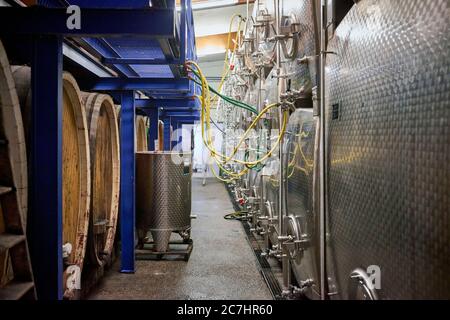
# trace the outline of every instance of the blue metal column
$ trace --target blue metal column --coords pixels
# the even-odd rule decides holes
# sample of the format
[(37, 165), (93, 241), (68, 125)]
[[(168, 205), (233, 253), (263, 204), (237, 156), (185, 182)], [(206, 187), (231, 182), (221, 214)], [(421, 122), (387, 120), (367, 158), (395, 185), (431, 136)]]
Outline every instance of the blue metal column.
[(121, 177), (120, 181), (121, 185), (120, 213), (121, 235), (121, 272), (126, 273), (135, 273), (135, 267), (134, 239), (135, 225), (135, 134), (135, 118), (134, 91), (124, 91), (121, 96), (121, 128), (120, 132), (121, 146)]
[(182, 132), (183, 128), (183, 123), (181, 122), (180, 121), (178, 126), (180, 134), (178, 138), (178, 144), (181, 151), (183, 150), (182, 140), (183, 138), (183, 130)]
[(63, 267), (62, 248), (62, 59), (62, 38), (57, 36), (39, 37), (34, 38), (32, 68), (32, 108), (31, 161), (32, 170), (30, 196), (31, 203), (28, 226), (30, 252), (38, 298), (46, 300), (61, 300), (63, 295), (62, 276)]
[(171, 124), (170, 117), (164, 117), (163, 121), (164, 123), (164, 151), (170, 151), (171, 149), (170, 132), (170, 128)]
[(145, 111), (150, 119), (150, 126), (148, 132), (148, 150), (150, 151), (154, 151), (155, 149), (155, 140), (158, 139), (158, 125), (159, 115), (158, 108), (154, 107), (156, 108), (149, 109)]
[(187, 43), (186, 38), (187, 34), (186, 15), (186, 0), (181, 0), (180, 3), (181, 8), (180, 17), (180, 59), (181, 63), (184, 63), (186, 59), (186, 51)]
[(171, 149), (174, 150), (176, 145), (177, 145), (179, 139), (177, 135), (179, 134), (178, 130), (179, 126), (179, 123), (177, 121), (173, 121), (172, 123), (173, 131), (171, 145)]
[(177, 122), (177, 125), (178, 135), (176, 143), (179, 147), (179, 150), (182, 150), (182, 133), (183, 123), (181, 122)]

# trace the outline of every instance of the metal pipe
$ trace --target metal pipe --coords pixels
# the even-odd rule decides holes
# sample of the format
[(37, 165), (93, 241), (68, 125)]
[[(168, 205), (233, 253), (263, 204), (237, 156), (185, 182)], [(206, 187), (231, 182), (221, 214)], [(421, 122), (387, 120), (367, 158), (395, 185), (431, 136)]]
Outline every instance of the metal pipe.
[[(283, 212), (282, 199), (283, 193), (282, 186), (283, 174), (282, 176), (283, 167), (282, 163), (283, 163), (282, 159), (283, 155), (281, 147), (284, 141), (280, 141), (279, 154), (279, 161), (280, 159), (279, 168), (279, 174), (278, 172), (280, 184), (279, 190), (278, 213), (278, 218), (279, 234), (280, 236), (284, 235), (283, 229), (283, 216), (282, 218)], [(277, 76), (279, 76), (281, 71), (280, 56), (280, 46), (278, 41), (276, 44), (276, 68)], [(279, 4), (279, 0), (274, 0), (275, 18), (275, 23), (276, 25), (275, 27), (277, 35), (279, 32), (279, 12), (278, 8)], [(283, 116), (282, 108), (279, 108), (279, 125), (281, 130), (281, 124)], [(280, 92), (278, 89), (277, 96), (277, 103), (280, 103)], [(277, 82), (277, 86), (280, 86), (281, 77), (278, 77)]]
[(326, 51), (326, 0), (321, 0), (321, 21), (320, 26), (321, 30), (320, 59), (320, 136), (319, 159), (319, 182), (320, 190), (319, 194), (320, 198), (319, 202), (320, 210), (319, 223), (320, 227), (320, 293), (322, 301), (326, 299), (326, 283), (327, 279), (326, 274), (326, 212), (327, 199), (326, 198), (326, 181), (327, 183), (326, 174), (326, 162), (327, 158), (326, 147), (326, 126), (325, 103), (325, 73)]
[[(284, 168), (284, 154), (283, 150), (284, 138), (282, 138), (280, 142), (279, 153), (279, 182), (280, 180), (279, 189), (279, 208), (278, 213), (279, 249), (281, 249), (283, 284), (283, 291), (286, 293), (290, 285), (290, 265), (289, 256), (286, 248), (283, 244), (286, 233), (284, 223), (284, 214), (285, 206), (284, 202), (285, 192), (285, 184), (286, 182)], [(276, 67), (278, 79), (277, 84), (278, 84), (277, 101), (279, 104), (281, 101), (281, 91), (283, 86), (279, 83), (283, 81), (281, 65), (281, 45), (280, 41), (276, 41)], [(275, 27), (277, 38), (280, 33), (280, 0), (274, 0), (275, 20)], [(281, 125), (283, 118), (283, 110), (280, 106), (279, 111), (279, 125)]]
[[(283, 214), (282, 216), (283, 224), (283, 232), (282, 236), (285, 240), (287, 236), (287, 231), (284, 225), (284, 220), (288, 218), (287, 203), (287, 197), (288, 175), (287, 171), (289, 159), (288, 155), (289, 149), (290, 144), (288, 139), (285, 139), (287, 142), (280, 146), (281, 150), (282, 157), (280, 161), (283, 169), (282, 174), (282, 180), (280, 183), (280, 187), (283, 196), (280, 200)], [(282, 247), (282, 261), (283, 281), (284, 289), (286, 290), (290, 288), (291, 282), (291, 276), (290, 259), (289, 252), (285, 244)]]

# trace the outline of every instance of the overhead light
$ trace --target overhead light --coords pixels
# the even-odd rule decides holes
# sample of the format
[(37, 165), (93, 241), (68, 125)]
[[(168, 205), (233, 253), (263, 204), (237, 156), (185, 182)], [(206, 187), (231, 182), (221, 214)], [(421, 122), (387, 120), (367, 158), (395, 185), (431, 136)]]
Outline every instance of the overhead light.
[[(210, 0), (212, 1), (208, 1), (192, 3), (192, 9), (195, 10), (199, 10), (217, 8), (229, 6), (238, 4), (239, 0)], [(177, 11), (181, 10), (181, 6), (177, 6)]]

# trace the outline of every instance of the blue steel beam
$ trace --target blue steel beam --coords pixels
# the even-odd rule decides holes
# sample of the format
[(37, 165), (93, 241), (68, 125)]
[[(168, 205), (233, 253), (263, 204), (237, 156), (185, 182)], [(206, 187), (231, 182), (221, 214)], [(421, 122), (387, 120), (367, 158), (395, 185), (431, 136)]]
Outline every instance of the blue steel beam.
[(71, 42), (67, 41), (63, 43), (63, 55), (77, 64), (87, 70), (95, 76), (102, 77), (107, 77), (115, 75), (98, 61), (93, 58)]
[[(180, 145), (181, 148), (179, 149), (182, 149), (182, 132), (180, 132), (180, 135), (179, 133), (177, 144)], [(181, 122), (177, 122), (177, 126), (178, 130), (182, 130), (183, 126), (183, 123)]]
[(188, 97), (184, 99), (173, 99), (167, 98), (169, 99), (136, 99), (136, 107), (143, 108), (159, 108), (161, 107), (166, 108), (189, 109), (198, 109), (196, 101), (191, 99)]
[(183, 136), (183, 125), (186, 124), (190, 124), (188, 123), (180, 122), (176, 122), (175, 126), (179, 129), (177, 130), (178, 136), (173, 138), (172, 145), (172, 149), (175, 150), (180, 151), (182, 150)]
[(170, 132), (170, 128), (171, 124), (170, 117), (167, 117), (163, 119), (164, 127), (164, 133), (163, 131), (164, 139), (164, 151), (170, 151), (171, 149)]
[(149, 109), (145, 110), (146, 113), (150, 120), (150, 124), (148, 132), (148, 150), (150, 151), (154, 151), (155, 149), (155, 140), (158, 139), (158, 130), (159, 110), (156, 108), (152, 109)]
[[(81, 45), (81, 47), (89, 47), (88, 51), (94, 51), (97, 56), (104, 57), (116, 57), (114, 58), (120, 57), (120, 53), (116, 50), (118, 49), (114, 47), (104, 38), (76, 38), (77, 43)], [(111, 68), (117, 71), (127, 77), (138, 77), (139, 75), (131, 66), (127, 65), (112, 65)]]
[(175, 115), (169, 115), (165, 114), (163, 115), (159, 114), (161, 118), (164, 123), (164, 150), (167, 151), (172, 150), (177, 143), (178, 137), (172, 137), (173, 141), (170, 138), (170, 127), (172, 127), (175, 132), (179, 125), (186, 124), (193, 124), (199, 120), (199, 116), (185, 115), (181, 114)]
[(182, 64), (180, 60), (174, 59), (158, 59), (146, 58), (148, 59), (142, 58), (103, 58), (101, 59), (104, 64), (115, 65), (121, 64), (142, 65), (161, 65), (178, 64)]
[(130, 35), (135, 36), (143, 36), (153, 38), (164, 38), (175, 39), (175, 10), (171, 9), (156, 8), (136, 9), (103, 9), (83, 8), (81, 11), (81, 29), (69, 29), (66, 24), (67, 20), (71, 15), (66, 13), (66, 8), (24, 7), (17, 8), (11, 7), (0, 7), (0, 32), (4, 34), (31, 34), (50, 35), (73, 36), (80, 37), (87, 36), (91, 37), (124, 36)]
[(185, 124), (192, 124), (199, 121), (199, 119), (195, 117), (187, 116), (189, 117), (183, 116), (185, 117), (182, 116), (178, 117), (171, 117), (172, 119), (172, 121), (174, 121)]
[(176, 123), (189, 124), (194, 124), (199, 121), (197, 120), (199, 119), (191, 118), (185, 118), (177, 119), (174, 117), (172, 117), (172, 123)]
[(166, 92), (175, 91), (178, 93), (185, 93), (189, 92), (189, 79), (185, 78), (175, 79), (142, 78), (124, 78), (118, 77), (116, 78), (99, 78), (91, 80), (81, 81), (80, 85), (84, 90), (113, 91), (143, 90), (150, 91)]
[(178, 141), (179, 137), (174, 135), (176, 134), (174, 133), (178, 134), (178, 123), (171, 122), (173, 130), (173, 134), (172, 139), (170, 143), (171, 147), (171, 150), (174, 150), (175, 146), (177, 146)]
[(135, 116), (134, 95), (133, 91), (122, 92), (121, 99), (121, 115), (120, 119), (121, 123), (120, 137), (121, 143), (121, 177), (120, 181), (121, 185), (120, 209), (121, 233), (121, 246), (122, 250), (121, 261), (121, 272), (126, 273), (134, 273), (135, 269), (134, 239), (135, 221), (135, 130)]
[(46, 300), (62, 300), (63, 289), (62, 282), (63, 259), (62, 254), (62, 66), (63, 62), (62, 43), (62, 38), (52, 36), (50, 37), (39, 37), (34, 40), (32, 67), (32, 110), (31, 159), (32, 172), (31, 185), (31, 202), (28, 228), (29, 244), (34, 276), (38, 298)]
[(200, 112), (196, 110), (194, 111), (189, 112), (188, 110), (184, 111), (167, 111), (164, 110), (160, 111), (160, 117), (164, 118), (165, 117), (183, 117), (200, 118)]
[(128, 0), (127, 1), (121, 0), (104, 0), (100, 1), (86, 0), (69, 0), (70, 4), (78, 5), (83, 8), (149, 8), (149, 0)]

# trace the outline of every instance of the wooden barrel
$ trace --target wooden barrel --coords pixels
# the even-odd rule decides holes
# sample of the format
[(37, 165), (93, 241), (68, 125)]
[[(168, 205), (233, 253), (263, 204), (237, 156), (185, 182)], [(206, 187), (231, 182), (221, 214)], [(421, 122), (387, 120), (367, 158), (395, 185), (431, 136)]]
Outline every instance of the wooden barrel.
[[(64, 274), (64, 280), (65, 297), (72, 299), (78, 286), (73, 286), (81, 275), (86, 246), (88, 229), (91, 185), (89, 144), (88, 129), (85, 112), (81, 100), (81, 93), (75, 79), (69, 73), (63, 72), (63, 79), (62, 134), (62, 201), (63, 223), (63, 245), (70, 244), (72, 249), (70, 253), (65, 250), (66, 256), (64, 260), (66, 268)], [(24, 119), (29, 122), (31, 118), (31, 95), (30, 91), (31, 75), (30, 68), (25, 66), (12, 67), (19, 99), (22, 103), (21, 107)], [(32, 123), (27, 123), (26, 127), (30, 127)], [(30, 132), (27, 137), (30, 138)]]
[[(74, 78), (68, 73), (63, 72), (63, 115), (62, 160), (63, 230), (63, 244), (70, 243), (73, 247), (71, 254), (67, 258), (67, 263), (77, 265), (81, 271), (84, 259), (87, 237), (89, 216), (90, 194), (91, 189), (90, 180), (90, 159), (89, 150), (88, 129), (86, 119), (86, 115), (81, 103), (79, 88)], [(68, 298), (72, 297), (70, 292), (72, 288), (68, 285), (66, 292)]]
[[(135, 147), (136, 151), (147, 151), (148, 149), (147, 133), (148, 127), (148, 117), (139, 115), (138, 114), (135, 118)], [(121, 106), (116, 104), (115, 108), (117, 116), (119, 132), (120, 132), (120, 124)]]
[[(1, 148), (7, 148), (9, 156), (13, 162), (12, 173), (14, 177), (14, 187), (17, 191), (21, 213), (23, 225), (26, 231), (28, 200), (28, 182), (27, 159), (24, 126), (22, 120), (22, 113), (20, 109), (20, 105), (11, 72), (11, 69), (5, 52), (2, 44), (0, 41), (0, 59), (2, 60), (0, 80), (1, 84), (0, 102), (3, 112), (2, 118), (4, 129), (4, 133), (8, 135), (6, 142), (0, 145)], [(0, 175), (5, 174), (0, 171)]]
[[(19, 103), (8, 59), (2, 43), (0, 40), (0, 236), (8, 236), (12, 237), (25, 234), (25, 228), (27, 209), (27, 162), (25, 142), (22, 119)], [(13, 249), (7, 242), (3, 243), (0, 238), (0, 288), (4, 287), (14, 279), (14, 262), (11, 258), (11, 254)], [(3, 295), (0, 289), (0, 295), (6, 299), (11, 297)], [(27, 256), (29, 252), (25, 252)]]
[(142, 151), (146, 151), (148, 150), (147, 137), (147, 123), (146, 123), (148, 118), (143, 116), (136, 116), (135, 128), (136, 134), (136, 150), (137, 152)]
[(87, 251), (91, 261), (94, 265), (99, 266), (109, 262), (114, 243), (118, 214), (119, 200), (120, 176), (120, 162), (119, 135), (117, 119), (115, 107), (112, 99), (109, 95), (93, 93), (82, 93), (82, 99), (85, 107), (89, 132), (89, 136), (91, 167), (91, 198), (89, 235)]
[(161, 151), (164, 150), (164, 122), (160, 120), (158, 122), (158, 143), (157, 150)]

